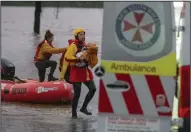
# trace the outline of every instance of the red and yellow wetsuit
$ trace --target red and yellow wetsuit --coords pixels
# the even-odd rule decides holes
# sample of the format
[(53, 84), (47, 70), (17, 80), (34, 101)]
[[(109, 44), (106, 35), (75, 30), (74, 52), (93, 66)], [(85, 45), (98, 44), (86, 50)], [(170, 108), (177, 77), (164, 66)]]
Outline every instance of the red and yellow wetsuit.
[(34, 61), (47, 60), (49, 60), (52, 55), (53, 54), (64, 53), (66, 50), (66, 48), (56, 48), (51, 44), (50, 44), (45, 40), (41, 42), (37, 47), (34, 59)]
[[(76, 53), (80, 52), (80, 49), (77, 48), (77, 46), (79, 42), (78, 40), (72, 40), (74, 41), (70, 41), (69, 45), (66, 52), (62, 57), (64, 57), (62, 66), (60, 74), (60, 79), (64, 79), (65, 74), (68, 67), (69, 65), (70, 67), (70, 76), (69, 78), (70, 82), (86, 82), (93, 79), (93, 76), (91, 71), (88, 67), (80, 68), (75, 66), (79, 61), (76, 57)], [(85, 45), (85, 44), (86, 43), (82, 44)]]

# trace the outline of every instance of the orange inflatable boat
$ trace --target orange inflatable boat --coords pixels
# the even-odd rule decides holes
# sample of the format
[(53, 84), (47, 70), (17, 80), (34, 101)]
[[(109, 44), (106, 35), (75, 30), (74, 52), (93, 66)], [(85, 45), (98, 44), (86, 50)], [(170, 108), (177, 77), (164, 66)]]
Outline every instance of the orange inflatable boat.
[(2, 101), (11, 102), (19, 102), (38, 103), (47, 103), (51, 104), (60, 103), (70, 103), (73, 97), (73, 89), (71, 84), (61, 81), (43, 82), (39, 82), (35, 80), (30, 79), (26, 79), (25, 82), (26, 83), (15, 83), (11, 81), (5, 80), (1, 80), (1, 99)]

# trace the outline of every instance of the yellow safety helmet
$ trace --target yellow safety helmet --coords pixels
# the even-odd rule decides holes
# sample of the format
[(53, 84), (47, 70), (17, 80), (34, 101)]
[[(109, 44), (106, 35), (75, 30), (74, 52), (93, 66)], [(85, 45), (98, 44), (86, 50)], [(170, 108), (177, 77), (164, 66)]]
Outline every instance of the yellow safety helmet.
[(73, 33), (74, 37), (76, 37), (78, 33), (83, 32), (84, 32), (86, 31), (82, 28), (78, 28), (74, 30)]

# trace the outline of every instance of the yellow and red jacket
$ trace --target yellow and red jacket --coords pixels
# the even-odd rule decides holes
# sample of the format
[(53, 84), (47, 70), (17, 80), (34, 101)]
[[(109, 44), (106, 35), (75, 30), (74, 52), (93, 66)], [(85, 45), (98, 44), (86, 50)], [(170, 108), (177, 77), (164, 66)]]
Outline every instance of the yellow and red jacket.
[[(61, 70), (63, 65), (65, 54), (67, 52), (64, 52), (61, 57), (60, 59), (59, 68), (61, 72)], [(75, 40), (76, 39), (72, 39), (68, 40), (68, 45), (72, 44)]]
[[(76, 52), (77, 53), (81, 51), (81, 49), (79, 49), (77, 45), (78, 45), (79, 41), (77, 40), (69, 40), (69, 45), (65, 54), (63, 54), (60, 60), (61, 61), (63, 61), (61, 70), (60, 75), (60, 79), (64, 79), (65, 74), (68, 67), (69, 65), (70, 69), (69, 74), (70, 72), (69, 78), (70, 82), (85, 82), (93, 79), (93, 76), (91, 71), (88, 67), (80, 68), (75, 66), (79, 61), (76, 56)], [(85, 46), (85, 43), (83, 43), (83, 46)]]
[(38, 45), (36, 49), (36, 52), (34, 57), (34, 61), (47, 60), (49, 60), (53, 53), (54, 54), (62, 53), (66, 52), (66, 48), (56, 48), (51, 44), (50, 44), (45, 40), (44, 40), (39, 44)]

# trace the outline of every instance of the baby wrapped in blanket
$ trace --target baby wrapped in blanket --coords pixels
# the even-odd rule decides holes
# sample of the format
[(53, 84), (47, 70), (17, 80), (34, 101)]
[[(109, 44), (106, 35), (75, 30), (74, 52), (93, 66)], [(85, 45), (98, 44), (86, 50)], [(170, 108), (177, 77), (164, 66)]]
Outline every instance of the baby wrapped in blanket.
[(88, 43), (85, 47), (82, 48), (82, 51), (76, 54), (76, 57), (81, 58), (82, 61), (76, 64), (77, 67), (81, 67), (90, 66), (92, 68), (98, 63), (98, 59), (97, 55), (98, 51), (98, 46), (97, 48), (96, 44), (92, 43)]

